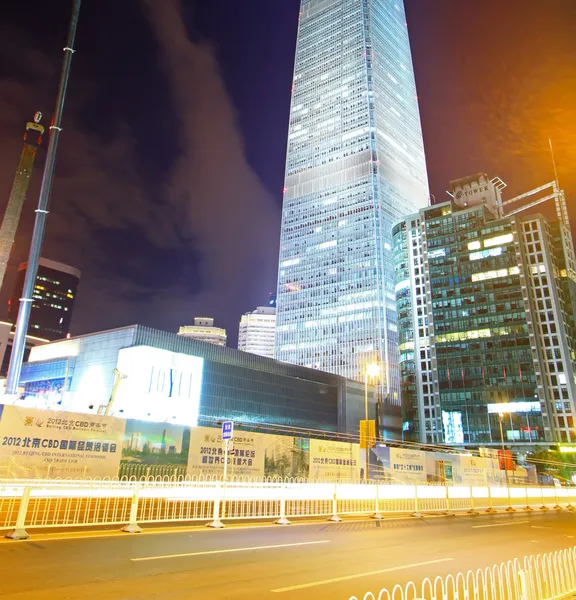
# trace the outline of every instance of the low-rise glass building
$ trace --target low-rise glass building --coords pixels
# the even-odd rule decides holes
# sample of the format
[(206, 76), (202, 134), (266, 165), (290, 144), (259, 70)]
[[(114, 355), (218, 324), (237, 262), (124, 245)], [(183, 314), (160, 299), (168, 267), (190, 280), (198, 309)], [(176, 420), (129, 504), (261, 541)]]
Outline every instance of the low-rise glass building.
[[(109, 414), (127, 418), (187, 425), (212, 425), (219, 420), (232, 419), (246, 427), (265, 425), (276, 425), (314, 431), (358, 433), (359, 420), (364, 418), (364, 385), (336, 375), (294, 365), (138, 325), (76, 337), (34, 348), (23, 368), (20, 384), (25, 390), (22, 402), (26, 405), (89, 413), (108, 410)], [(369, 388), (370, 419), (375, 417), (374, 388)]]

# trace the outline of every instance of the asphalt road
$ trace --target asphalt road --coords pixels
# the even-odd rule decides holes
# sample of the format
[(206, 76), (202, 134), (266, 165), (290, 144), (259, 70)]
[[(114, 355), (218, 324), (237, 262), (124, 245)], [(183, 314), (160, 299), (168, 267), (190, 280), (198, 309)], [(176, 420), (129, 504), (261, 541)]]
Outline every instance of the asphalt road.
[(297, 525), (232, 527), (221, 530), (152, 531), (140, 534), (105, 534), (89, 537), (52, 536), (35, 535), (32, 540), (19, 542), (6, 540), (0, 543), (0, 597), (7, 600), (53, 599), (62, 600), (183, 600), (246, 599), (305, 600), (322, 598), (347, 600), (352, 594), (361, 598), (366, 591), (378, 592), (380, 588), (412, 580), (419, 582), (422, 578), (486, 566), (516, 557), (576, 546), (576, 514), (551, 511), (547, 513), (525, 513), (416, 519), (362, 520), (339, 523), (310, 523)]

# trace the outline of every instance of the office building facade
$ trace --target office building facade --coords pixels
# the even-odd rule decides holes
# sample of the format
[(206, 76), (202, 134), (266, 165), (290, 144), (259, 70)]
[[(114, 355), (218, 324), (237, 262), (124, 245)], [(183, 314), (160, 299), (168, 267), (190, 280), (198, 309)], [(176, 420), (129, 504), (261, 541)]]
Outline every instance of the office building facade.
[(178, 335), (194, 339), (219, 346), (226, 346), (227, 340), (227, 334), (225, 329), (214, 326), (214, 319), (206, 317), (196, 317), (194, 320), (194, 325), (181, 326), (179, 330)]
[(276, 328), (276, 309), (272, 307), (258, 307), (257, 309), (242, 316), (239, 327), (238, 350), (272, 358), (274, 357), (275, 334)]
[[(481, 174), (452, 184), (454, 200), (425, 209), (404, 219), (394, 227), (394, 244), (404, 439), (430, 443), (488, 445), (501, 443), (500, 424), (506, 444), (526, 444), (575, 441), (574, 421), (576, 396), (573, 300), (559, 228), (540, 214), (504, 216), (498, 186)], [(461, 190), (481, 190), (478, 202), (464, 194)]]
[(381, 389), (390, 402), (398, 402), (397, 334), (394, 295), (394, 272), (391, 231), (394, 221), (427, 205), (429, 197), (422, 136), (406, 19), (402, 0), (303, 0), (301, 5), (290, 116), (280, 249), (277, 306), (276, 358), (362, 381), (367, 363), (377, 362), (382, 365)]
[[(33, 299), (28, 334), (46, 340), (52, 341), (64, 338), (70, 333), (71, 319), (81, 275), (79, 270), (71, 266), (44, 258), (40, 258), (33, 294)], [(9, 301), (8, 311), (10, 319), (16, 323), (27, 267), (27, 263), (21, 263), (18, 268), (17, 279), (13, 294)]]

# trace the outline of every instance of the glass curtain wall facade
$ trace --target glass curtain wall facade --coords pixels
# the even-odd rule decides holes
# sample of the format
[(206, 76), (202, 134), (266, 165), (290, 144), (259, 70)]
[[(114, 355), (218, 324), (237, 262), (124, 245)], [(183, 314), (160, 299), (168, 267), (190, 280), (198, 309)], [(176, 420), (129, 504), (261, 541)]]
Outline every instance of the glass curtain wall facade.
[(404, 8), (401, 0), (303, 0), (300, 15), (289, 130), (279, 266), (276, 358), (362, 381), (367, 363), (376, 361), (384, 365), (381, 383), (391, 402), (399, 402), (399, 383), (397, 359), (397, 336), (392, 247), (392, 223), (428, 204), (429, 197), (418, 105)]
[[(27, 406), (87, 413), (94, 413), (109, 401), (115, 381), (114, 368), (126, 375), (125, 381), (119, 385), (112, 415), (158, 422), (165, 405), (172, 405), (167, 422), (182, 423), (185, 416), (197, 414), (198, 425), (214, 425), (215, 421), (233, 419), (244, 427), (275, 426), (302, 428), (311, 431), (354, 433), (364, 410), (364, 386), (336, 375), (276, 361), (272, 359), (141, 326), (130, 326), (119, 329), (80, 336), (36, 347), (23, 368), (20, 383), (25, 389), (23, 404)], [(194, 365), (200, 359), (201, 388), (198, 395), (192, 389), (189, 394), (179, 383), (191, 376), (197, 380), (199, 372), (186, 357), (194, 359)], [(375, 414), (375, 389), (369, 386), (369, 415)], [(131, 353), (133, 361), (122, 360)], [(198, 405), (189, 412), (190, 403)], [(133, 382), (136, 387), (125, 388)]]
[(396, 225), (394, 231), (401, 381), (405, 439), (433, 443), (490, 445), (501, 443), (499, 413), (503, 412), (503, 430), (505, 443), (526, 443), (550, 441), (574, 441), (574, 327), (571, 315), (571, 300), (561, 259), (562, 246), (543, 216), (496, 218), (483, 205), (461, 210), (450, 202), (421, 211)]

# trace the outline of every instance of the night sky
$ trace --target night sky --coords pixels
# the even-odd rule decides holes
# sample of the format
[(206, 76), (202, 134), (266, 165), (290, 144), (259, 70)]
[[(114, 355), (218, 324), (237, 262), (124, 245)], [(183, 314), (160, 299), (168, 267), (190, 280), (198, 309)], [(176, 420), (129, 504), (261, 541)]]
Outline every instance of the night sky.
[[(229, 0), (83, 0), (61, 139), (44, 255), (80, 268), (83, 275), (73, 321), (73, 334), (138, 323), (173, 331), (197, 316), (212, 316), (228, 330), (231, 345), (235, 345), (240, 314), (266, 302), (268, 292), (275, 289), (285, 152), (299, 0), (256, 0), (246, 3)], [(554, 141), (560, 181), (566, 191), (573, 221), (576, 217), (576, 4), (575, 0), (405, 0), (413, 50), (431, 192), (436, 201), (445, 201), (447, 181), (481, 171), (508, 182), (507, 197), (553, 180), (547, 137)], [(17, 163), (24, 123), (39, 109), (48, 125), (53, 110), (71, 1), (8, 0), (3, 3), (0, 38), (0, 206), (3, 211)], [(44, 155), (40, 153), (11, 261), (12, 271), (3, 288), (1, 302), (8, 296), (16, 265), (26, 258)]]

